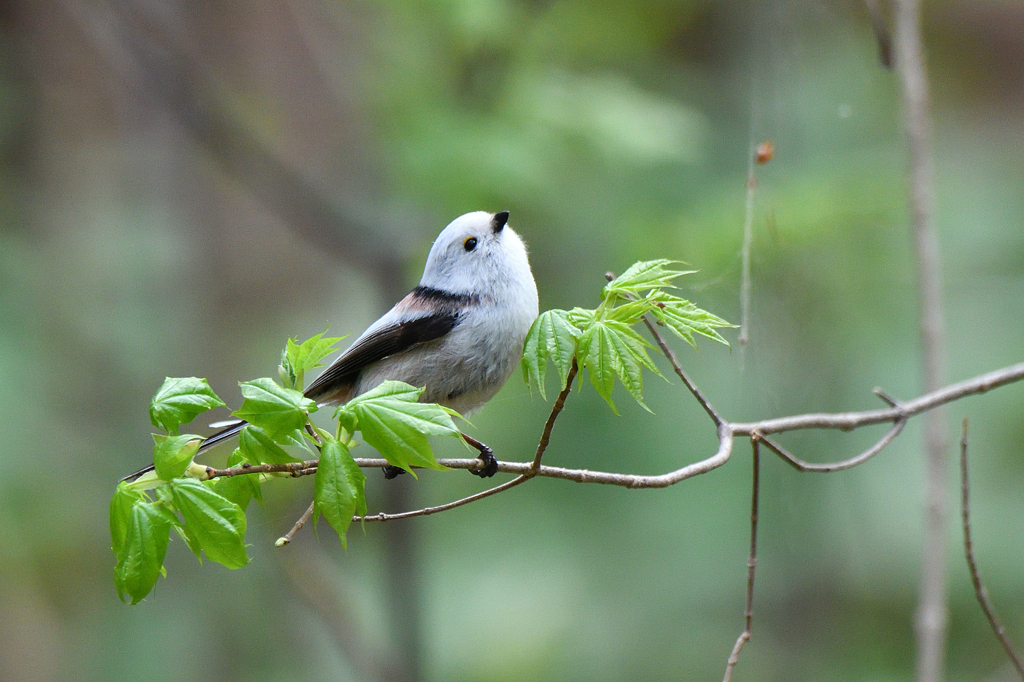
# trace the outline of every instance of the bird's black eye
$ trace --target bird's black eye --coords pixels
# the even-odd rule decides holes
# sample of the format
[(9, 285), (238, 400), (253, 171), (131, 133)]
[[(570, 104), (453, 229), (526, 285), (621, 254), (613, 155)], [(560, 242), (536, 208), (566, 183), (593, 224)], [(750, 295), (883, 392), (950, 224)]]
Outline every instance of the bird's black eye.
[(466, 239), (464, 243), (464, 249), (468, 252), (474, 250), (477, 244), (478, 240), (474, 237), (469, 237), (471, 238)]

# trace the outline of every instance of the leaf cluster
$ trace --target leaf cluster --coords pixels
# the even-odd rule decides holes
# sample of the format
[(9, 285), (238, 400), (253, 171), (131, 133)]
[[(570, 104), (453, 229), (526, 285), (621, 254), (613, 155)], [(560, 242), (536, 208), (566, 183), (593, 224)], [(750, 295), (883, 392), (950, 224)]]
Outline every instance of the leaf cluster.
[(318, 366), (339, 340), (318, 335), (300, 343), (289, 338), (278, 370), (282, 383), (266, 377), (240, 383), (242, 405), (231, 414), (247, 422), (238, 433), (238, 445), (226, 462), (236, 475), (209, 479), (207, 467), (193, 463), (203, 440), (201, 436), (177, 433), (181, 426), (208, 410), (226, 405), (203, 378), (167, 378), (151, 402), (150, 419), (163, 433), (154, 434), (154, 470), (131, 482), (120, 483), (109, 506), (112, 545), (116, 558), (115, 585), (122, 600), (136, 604), (151, 591), (160, 575), (166, 574), (163, 565), (171, 530), (176, 532), (201, 561), (203, 556), (229, 568), (240, 568), (249, 561), (245, 547), (246, 509), (252, 499), (262, 502), (261, 485), (274, 474), (245, 474), (245, 467), (263, 464), (282, 464), (318, 459), (314, 487), (314, 522), (322, 514), (346, 545), (346, 532), (354, 516), (366, 514), (365, 478), (350, 453), (356, 432), (392, 464), (411, 472), (413, 467), (441, 468), (434, 456), (427, 436), (461, 437), (452, 419), (454, 412), (438, 405), (418, 403), (423, 389), (388, 380), (335, 411), (336, 433), (317, 428), (309, 419), (318, 406), (301, 393), (305, 373)]
[(633, 327), (647, 315), (651, 315), (657, 324), (665, 326), (696, 349), (695, 334), (729, 345), (716, 329), (734, 326), (724, 320), (665, 290), (672, 287), (675, 278), (695, 272), (675, 269), (676, 262), (662, 259), (636, 263), (618, 277), (606, 284), (601, 293), (601, 304), (595, 309), (549, 310), (539, 315), (526, 337), (521, 365), (525, 381), (546, 397), (545, 384), (548, 361), (554, 366), (564, 387), (574, 359), (581, 370), (587, 368), (592, 386), (617, 414), (611, 394), (616, 378), (642, 407), (650, 411), (643, 399), (643, 368), (662, 376), (648, 353), (651, 346)]

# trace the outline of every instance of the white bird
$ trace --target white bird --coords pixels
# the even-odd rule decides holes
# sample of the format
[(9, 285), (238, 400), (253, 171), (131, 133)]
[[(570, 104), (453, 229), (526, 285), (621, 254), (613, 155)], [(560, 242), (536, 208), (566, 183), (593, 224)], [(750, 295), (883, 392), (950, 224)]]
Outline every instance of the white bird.
[[(458, 216), (437, 237), (430, 250), (419, 285), (367, 329), (305, 389), (304, 395), (322, 405), (340, 405), (390, 379), (425, 388), (420, 400), (444, 405), (466, 416), (479, 408), (498, 392), (519, 363), (527, 331), (538, 314), (538, 296), (523, 240), (507, 225), (509, 211), (491, 213), (480, 211)], [(464, 435), (466, 441), (478, 449), (485, 466), (473, 472), (481, 476), (493, 476), (498, 466), (489, 447)], [(203, 441), (202, 451), (237, 434), (247, 423), (241, 420)], [(389, 478), (400, 471), (390, 467), (385, 469)]]

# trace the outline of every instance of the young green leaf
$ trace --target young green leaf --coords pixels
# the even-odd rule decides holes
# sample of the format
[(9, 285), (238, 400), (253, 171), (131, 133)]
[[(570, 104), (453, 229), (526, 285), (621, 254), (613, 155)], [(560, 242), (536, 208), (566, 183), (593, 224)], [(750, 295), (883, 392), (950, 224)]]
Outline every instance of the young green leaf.
[(602, 291), (602, 301), (612, 297), (626, 297), (626, 294), (637, 295), (646, 290), (672, 286), (672, 280), (677, 277), (695, 272), (678, 270), (668, 267), (679, 262), (663, 259), (650, 261), (638, 262), (634, 264), (618, 277), (604, 287)]
[(597, 319), (596, 310), (584, 309), (577, 307), (568, 312), (567, 319), (571, 324), (581, 330), (587, 329)]
[(328, 435), (323, 435), (323, 441), (314, 484), (314, 518), (321, 513), (338, 534), (343, 547), (347, 547), (346, 536), (347, 530), (355, 514), (365, 516), (367, 509), (365, 495), (365, 476), (352, 457), (344, 443)]
[(451, 419), (452, 411), (435, 404), (416, 402), (424, 390), (401, 382), (386, 381), (377, 387), (353, 399), (336, 411), (335, 417), (349, 433), (359, 430), (365, 442), (374, 448), (392, 464), (412, 473), (413, 466), (435, 469), (444, 469), (435, 459), (426, 436), (448, 436), (460, 438), (460, 433)]
[(535, 320), (526, 337), (521, 365), (526, 383), (539, 389), (542, 397), (546, 399), (545, 382), (547, 363), (549, 359), (554, 363), (561, 380), (561, 387), (565, 386), (576, 349), (576, 343), (581, 331), (569, 321), (569, 312), (555, 309), (544, 312)]
[(180, 378), (172, 378), (168, 377), (152, 400), (150, 406), (151, 423), (156, 427), (162, 428), (172, 435), (176, 434), (180, 424), (189, 422), (199, 414), (213, 408), (226, 406), (224, 402), (214, 393), (207, 380), (194, 377)]
[(650, 298), (645, 297), (629, 301), (608, 310), (606, 315), (606, 319), (618, 321), (631, 326), (636, 323), (656, 305)]
[(138, 604), (152, 589), (161, 572), (169, 538), (170, 523), (158, 509), (156, 504), (137, 500), (130, 508), (130, 516), (125, 534), (120, 543), (121, 550), (118, 554), (118, 562), (115, 568), (115, 584), (120, 600), (125, 601), (128, 596), (133, 604)]
[(346, 337), (334, 337), (322, 338), (326, 331), (312, 337), (301, 343), (297, 343), (290, 337), (283, 352), (279, 369), (282, 381), (285, 386), (292, 389), (301, 390), (304, 384), (304, 372), (322, 365), (320, 359), (335, 351), (334, 345)]
[(628, 325), (614, 320), (599, 320), (584, 332), (579, 341), (579, 356), (582, 366), (589, 369), (591, 382), (600, 395), (606, 400), (614, 412), (618, 413), (611, 396), (615, 376), (618, 376), (623, 385), (644, 409), (650, 411), (643, 400), (642, 371), (644, 367), (661, 376), (645, 349), (650, 346)]
[(158, 434), (152, 434), (155, 442), (154, 449), (154, 460), (155, 472), (162, 480), (167, 481), (182, 476), (190, 464), (202, 441), (200, 436), (189, 434), (166, 436)]
[(269, 378), (263, 378), (239, 383), (244, 400), (242, 406), (232, 414), (263, 429), (271, 439), (279, 440), (304, 427), (308, 414), (316, 411), (317, 406), (314, 401), (304, 397), (300, 391), (284, 388)]
[(174, 495), (170, 485), (162, 485), (154, 489), (158, 502), (156, 508), (163, 516), (200, 562), (202, 561), (202, 549), (197, 538), (189, 534), (180, 518), (174, 513)]
[[(254, 498), (262, 505), (262, 499), (259, 476), (246, 474), (220, 478), (210, 481), (209, 486), (219, 495), (238, 505), (243, 511), (247, 508), (249, 501)], [(247, 459), (240, 448), (236, 448), (227, 460), (227, 467), (235, 467), (247, 461), (251, 464), (259, 464), (259, 461), (252, 461)]]
[(248, 563), (244, 540), (246, 525), (245, 513), (238, 505), (215, 492), (209, 485), (192, 478), (180, 478), (172, 480), (169, 485), (175, 509), (184, 517), (184, 532), (190, 536), (196, 547), (201, 548), (209, 559), (232, 569), (240, 568)]
[(142, 494), (128, 487), (128, 483), (122, 482), (118, 486), (111, 501), (109, 514), (112, 548), (119, 561), (123, 556), (123, 549), (131, 522), (132, 508), (135, 503), (144, 500)]
[(253, 464), (265, 463), (276, 464), (296, 462), (301, 460), (291, 455), (272, 439), (267, 434), (264, 430), (252, 424), (247, 424), (239, 433), (239, 447), (244, 455), (246, 460)]
[(692, 334), (700, 334), (712, 340), (728, 345), (728, 341), (715, 331), (716, 328), (730, 328), (734, 326), (723, 319), (697, 307), (690, 302), (663, 292), (655, 292), (651, 299), (657, 302), (652, 311), (657, 320), (667, 326), (678, 336), (696, 349), (696, 343)]

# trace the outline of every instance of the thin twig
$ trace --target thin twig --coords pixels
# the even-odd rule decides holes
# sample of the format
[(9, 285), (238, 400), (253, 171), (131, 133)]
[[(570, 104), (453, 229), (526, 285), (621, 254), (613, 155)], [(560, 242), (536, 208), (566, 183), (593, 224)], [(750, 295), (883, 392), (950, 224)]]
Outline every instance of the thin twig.
[(965, 552), (971, 579), (978, 601), (988, 620), (993, 631), (1007, 653), (1019, 676), (1024, 680), (1024, 663), (1010, 640), (989, 599), (987, 590), (983, 584), (976, 563), (971, 535), (969, 511), (968, 452), (968, 420), (964, 418), (960, 451), (962, 506), (962, 520)]
[(549, 444), (551, 434), (555, 421), (564, 407), (565, 402), (571, 390), (572, 384), (578, 372), (577, 360), (574, 356), (564, 387), (555, 400), (552, 410), (547, 419), (532, 463), (529, 470), (531, 478), (540, 467), (542, 458)]
[(808, 463), (791, 454), (782, 446), (766, 436), (759, 434), (755, 436), (764, 441), (767, 446), (785, 461), (793, 466), (798, 470), (804, 472), (817, 472), (828, 473), (852, 468), (868, 460), (877, 454), (899, 435), (906, 423), (906, 419), (898, 419), (885, 435), (870, 448), (851, 458), (833, 463), (818, 464)]
[(383, 512), (373, 515), (368, 515), (364, 517), (354, 516), (352, 521), (365, 521), (369, 522), (380, 521), (388, 521), (428, 515), (450, 510), (512, 488), (528, 480), (533, 477), (524, 474), (502, 484), (475, 494), (446, 504), (405, 512), (389, 514)]
[(645, 315), (643, 320), (659, 347), (672, 366), (676, 373), (710, 417), (717, 427), (725, 423), (681, 367), (674, 353), (649, 318)]
[(757, 559), (757, 532), (759, 500), (759, 438), (755, 436), (751, 438), (753, 467), (752, 486), (751, 519), (751, 532), (750, 551), (747, 564), (748, 570), (746, 606), (745, 611), (745, 626), (743, 631), (736, 642), (728, 660), (723, 682), (730, 682), (733, 671), (738, 662), (740, 653), (745, 643), (751, 639), (752, 635), (753, 602), (755, 574)]
[(764, 434), (814, 428), (851, 430), (871, 424), (894, 422), (902, 417), (912, 417), (968, 395), (984, 393), (1000, 386), (1024, 379), (1024, 361), (932, 391), (892, 408), (843, 413), (816, 413), (792, 416), (747, 423), (728, 423), (735, 435), (752, 435), (755, 431)]
[(901, 404), (899, 401), (890, 395), (880, 387), (875, 387), (872, 391), (874, 394), (892, 407), (897, 407)]
[(755, 172), (755, 166), (753, 138), (753, 115), (751, 121), (751, 136), (748, 153), (748, 171), (746, 185), (746, 201), (741, 254), (742, 270), (740, 287), (741, 321), (738, 341), (742, 350), (749, 340), (750, 326), (749, 318), (751, 302), (751, 293), (752, 285), (751, 278), (750, 257), (753, 237), (752, 233), (755, 191), (757, 184)]
[(295, 523), (290, 531), (276, 541), (274, 546), (281, 547), (290, 543), (296, 534), (309, 520), (314, 512), (315, 502), (311, 502), (307, 509)]

